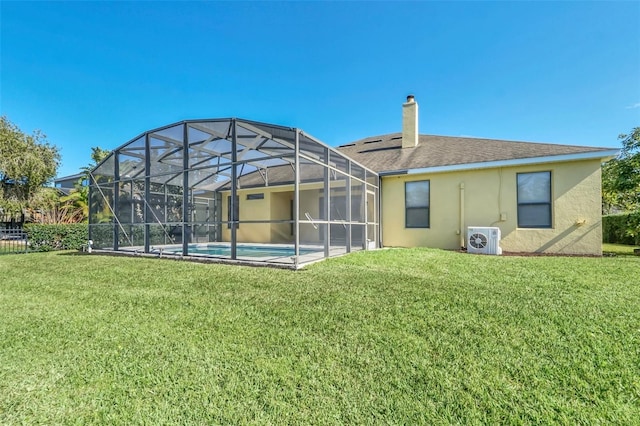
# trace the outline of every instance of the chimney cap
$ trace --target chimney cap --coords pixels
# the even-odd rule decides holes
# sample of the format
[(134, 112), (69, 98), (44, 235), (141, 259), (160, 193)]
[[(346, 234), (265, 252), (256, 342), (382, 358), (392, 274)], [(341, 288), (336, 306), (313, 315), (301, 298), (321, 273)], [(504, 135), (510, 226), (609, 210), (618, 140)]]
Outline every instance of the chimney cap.
[(415, 102), (415, 96), (413, 94), (409, 94), (408, 96), (407, 94), (407, 102)]

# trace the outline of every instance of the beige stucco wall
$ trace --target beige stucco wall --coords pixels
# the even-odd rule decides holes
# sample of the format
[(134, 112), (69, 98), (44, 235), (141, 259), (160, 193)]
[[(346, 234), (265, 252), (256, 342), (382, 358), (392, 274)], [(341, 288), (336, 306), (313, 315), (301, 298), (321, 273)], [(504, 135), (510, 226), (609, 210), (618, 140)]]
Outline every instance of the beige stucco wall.
[[(294, 196), (292, 184), (283, 186), (250, 189), (238, 189), (239, 204), (240, 221), (275, 220), (289, 220), (291, 212), (291, 202)], [(268, 223), (260, 224), (242, 223), (237, 230), (237, 242), (276, 243), (292, 242), (294, 238), (290, 233), (290, 223)], [(300, 190), (300, 220), (306, 220), (304, 213), (308, 212), (312, 218), (319, 219), (318, 201), (321, 184), (311, 184)], [(300, 241), (306, 243), (316, 243), (320, 241), (319, 231), (310, 224), (300, 224)], [(222, 220), (228, 220), (228, 202), (229, 192), (223, 192), (222, 197)], [(231, 241), (231, 230), (223, 224), (222, 235), (224, 241)], [(247, 200), (248, 194), (264, 193), (264, 199), (258, 200)]]
[[(294, 195), (293, 191), (279, 192), (272, 191), (268, 194), (270, 201), (271, 208), (270, 217), (271, 220), (291, 220), (291, 204)], [(270, 223), (271, 233), (271, 243), (285, 243), (293, 241), (293, 236), (291, 233), (291, 224), (287, 223)]]
[[(270, 220), (271, 202), (271, 198), (269, 193), (262, 188), (260, 189), (238, 191), (240, 204), (239, 209), (239, 218), (241, 221)], [(271, 238), (271, 228), (270, 224), (258, 224), (242, 223), (237, 230), (237, 242), (269, 243)], [(228, 200), (230, 193), (227, 192), (222, 194), (222, 214), (223, 220), (228, 220)], [(231, 230), (225, 225), (223, 225), (222, 233), (224, 241), (231, 241)], [(247, 194), (265, 193), (264, 199), (252, 200), (247, 200)]]
[[(239, 204), (240, 221), (269, 220), (291, 220), (291, 202), (294, 197), (293, 185), (280, 186), (249, 189), (238, 189)], [(241, 223), (237, 231), (237, 242), (274, 243), (290, 243), (294, 240), (289, 223), (273, 223), (259, 224)], [(309, 213), (311, 218), (317, 220), (322, 216), (319, 210), (319, 200), (321, 196), (322, 183), (301, 184), (300, 193), (300, 204), (299, 217), (301, 221), (308, 221), (304, 213)], [(322, 242), (319, 225), (313, 225), (309, 223), (300, 223), (300, 242), (304, 244), (316, 244)], [(222, 220), (228, 220), (228, 202), (229, 192), (222, 192)], [(231, 241), (231, 230), (224, 224), (222, 230), (223, 241)], [(247, 200), (247, 194), (264, 193), (264, 199), (258, 200)], [(331, 182), (332, 188), (344, 188), (344, 181)]]
[[(502, 236), (501, 247), (507, 252), (535, 252), (600, 255), (602, 238), (601, 227), (601, 187), (600, 160), (589, 160), (528, 166), (510, 167), (417, 175), (387, 176), (382, 178), (382, 241), (384, 246), (399, 246), (406, 247), (423, 246), (457, 250), (465, 240), (467, 226), (498, 226), (501, 230)], [(516, 173), (538, 171), (552, 171), (552, 209), (553, 227), (549, 229), (525, 229), (517, 227), (517, 192)], [(430, 179), (430, 228), (405, 228), (404, 195), (404, 183), (408, 181)], [(464, 187), (461, 203), (461, 183)]]

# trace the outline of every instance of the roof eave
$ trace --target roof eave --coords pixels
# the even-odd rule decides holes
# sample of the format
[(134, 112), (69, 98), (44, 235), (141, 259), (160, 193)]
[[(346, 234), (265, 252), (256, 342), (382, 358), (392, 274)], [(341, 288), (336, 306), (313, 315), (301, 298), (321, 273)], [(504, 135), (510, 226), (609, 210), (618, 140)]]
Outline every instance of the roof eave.
[(77, 174), (62, 176), (58, 177), (53, 181), (55, 182), (74, 179), (76, 180), (85, 176), (85, 174), (83, 173), (75, 173)]
[(577, 153), (536, 157), (523, 158), (472, 163), (416, 168), (411, 169), (382, 171), (378, 173), (381, 176), (399, 175), (408, 174), (439, 173), (449, 172), (493, 168), (550, 163), (574, 161), (591, 160), (597, 159), (604, 161), (616, 157), (620, 151), (616, 149)]

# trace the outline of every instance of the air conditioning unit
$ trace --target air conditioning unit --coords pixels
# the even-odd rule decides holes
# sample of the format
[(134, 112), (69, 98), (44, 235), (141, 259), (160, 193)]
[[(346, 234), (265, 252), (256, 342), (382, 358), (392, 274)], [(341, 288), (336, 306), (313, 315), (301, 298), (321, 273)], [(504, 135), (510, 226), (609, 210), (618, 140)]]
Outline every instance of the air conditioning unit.
[(467, 240), (467, 253), (473, 253), (497, 255), (502, 254), (502, 250), (499, 245), (501, 237), (501, 230), (497, 227), (468, 227)]

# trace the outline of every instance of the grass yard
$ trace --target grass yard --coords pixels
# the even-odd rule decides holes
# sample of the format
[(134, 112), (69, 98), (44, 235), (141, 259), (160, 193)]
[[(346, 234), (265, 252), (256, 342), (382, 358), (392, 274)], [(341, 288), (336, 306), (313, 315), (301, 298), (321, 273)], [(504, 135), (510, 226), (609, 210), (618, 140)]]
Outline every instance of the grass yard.
[(602, 247), (603, 249), (603, 254), (606, 255), (627, 256), (634, 255), (634, 249), (639, 249), (640, 247), (638, 246), (619, 244), (603, 243)]
[(164, 260), (61, 253), (0, 256), (0, 424), (379, 424), (640, 424), (640, 257), (579, 258), (573, 257), (491, 257), (424, 249), (393, 249), (356, 254), (315, 264), (301, 271), (200, 264)]

